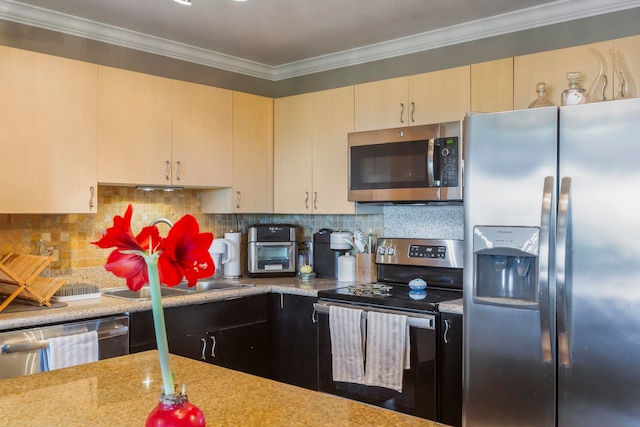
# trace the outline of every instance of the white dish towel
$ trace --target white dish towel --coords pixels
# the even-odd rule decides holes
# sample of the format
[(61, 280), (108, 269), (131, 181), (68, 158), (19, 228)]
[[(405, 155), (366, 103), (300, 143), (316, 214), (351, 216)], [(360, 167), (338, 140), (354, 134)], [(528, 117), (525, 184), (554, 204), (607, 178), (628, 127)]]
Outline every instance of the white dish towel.
[(48, 347), (39, 355), (45, 359), (41, 361), (41, 371), (51, 370), (83, 364), (97, 361), (99, 348), (98, 341), (98, 336), (96, 331), (81, 333), (58, 337), (48, 339)]
[(365, 384), (364, 367), (364, 346), (365, 342), (363, 310), (334, 306), (330, 306), (329, 317), (331, 343), (332, 361), (332, 369), (333, 381), (361, 384)]
[(409, 328), (407, 324), (407, 316), (369, 311), (367, 315), (367, 339), (365, 385), (385, 387), (402, 393), (402, 385), (403, 371), (410, 368), (410, 361)]

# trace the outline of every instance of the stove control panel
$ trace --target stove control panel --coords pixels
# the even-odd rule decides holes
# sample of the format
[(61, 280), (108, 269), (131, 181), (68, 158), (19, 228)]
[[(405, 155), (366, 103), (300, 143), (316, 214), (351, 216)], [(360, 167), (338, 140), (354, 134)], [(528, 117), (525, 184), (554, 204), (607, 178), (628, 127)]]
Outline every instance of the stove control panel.
[(376, 254), (376, 264), (405, 265), (410, 265), (436, 267), (463, 268), (463, 249), (464, 245), (462, 240), (428, 239), (400, 238), (379, 238)]

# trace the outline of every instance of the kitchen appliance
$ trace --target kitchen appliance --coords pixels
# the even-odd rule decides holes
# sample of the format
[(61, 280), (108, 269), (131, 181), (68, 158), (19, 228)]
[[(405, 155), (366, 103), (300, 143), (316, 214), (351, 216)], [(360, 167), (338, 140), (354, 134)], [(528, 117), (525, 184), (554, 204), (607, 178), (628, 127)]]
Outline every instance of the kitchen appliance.
[(250, 277), (275, 277), (296, 276), (296, 262), (297, 250), (296, 229), (294, 225), (288, 224), (256, 224), (248, 228), (248, 269)]
[(338, 275), (338, 260), (340, 256), (345, 255), (350, 247), (348, 244), (344, 243), (344, 246), (340, 246), (337, 237), (336, 232), (333, 232), (329, 229), (321, 229), (318, 233), (314, 233), (313, 238), (313, 263), (316, 276), (320, 278), (330, 278), (337, 279)]
[(465, 120), (465, 230), (464, 309), (464, 426), (516, 425), (521, 426), (636, 426), (640, 417), (640, 370), (637, 365), (640, 358), (640, 310), (640, 243), (636, 197), (640, 174), (640, 98), (562, 107), (552, 107), (468, 116)]
[[(354, 284), (318, 292), (318, 303), (314, 304), (317, 316), (319, 347), (319, 390), (428, 419), (436, 420), (438, 416), (437, 334), (439, 326), (438, 303), (462, 298), (463, 241), (457, 240), (382, 238), (378, 242), (376, 257), (379, 282), (374, 284)], [(381, 387), (333, 381), (333, 373), (329, 319), (329, 312), (332, 305), (361, 309), (366, 319), (370, 311), (406, 315), (409, 328), (411, 368), (404, 371), (402, 392)], [(425, 290), (412, 290), (408, 284), (415, 279), (422, 279), (428, 284)]]
[(229, 279), (233, 279), (241, 277), (241, 265), (240, 254), (242, 233), (232, 231), (224, 233), (224, 238), (229, 244), (229, 260), (224, 265), (224, 278)]
[(462, 163), (463, 159), (462, 140), (462, 121), (437, 124), (349, 133), (348, 138), (349, 160), (349, 185), (348, 200), (358, 202), (461, 202), (463, 197)]
[(19, 330), (0, 333), (0, 379), (5, 379), (28, 375), (40, 372), (40, 365), (41, 351), (48, 347), (47, 339), (93, 331), (97, 331), (98, 337), (98, 359), (104, 359), (129, 354), (129, 318), (125, 315), (117, 316), (78, 322)]
[(218, 238), (215, 237), (209, 249), (209, 252), (214, 262), (215, 268), (214, 279), (222, 279), (224, 275), (224, 265), (233, 259), (235, 254), (233, 250), (235, 248), (229, 240)]

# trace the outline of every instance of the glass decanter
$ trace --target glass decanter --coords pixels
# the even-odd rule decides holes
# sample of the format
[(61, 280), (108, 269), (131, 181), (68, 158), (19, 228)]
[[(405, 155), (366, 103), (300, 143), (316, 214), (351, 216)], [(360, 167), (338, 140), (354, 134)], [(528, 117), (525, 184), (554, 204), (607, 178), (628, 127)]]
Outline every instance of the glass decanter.
[(566, 76), (569, 83), (569, 89), (564, 90), (561, 97), (563, 106), (571, 105), (584, 104), (586, 101), (586, 89), (579, 87), (579, 80), (581, 80), (581, 74), (578, 70), (573, 72), (567, 72)]
[(546, 96), (546, 89), (547, 87), (545, 82), (539, 82), (536, 86), (536, 90), (538, 95), (536, 99), (530, 104), (528, 108), (538, 108), (542, 107), (555, 106)]

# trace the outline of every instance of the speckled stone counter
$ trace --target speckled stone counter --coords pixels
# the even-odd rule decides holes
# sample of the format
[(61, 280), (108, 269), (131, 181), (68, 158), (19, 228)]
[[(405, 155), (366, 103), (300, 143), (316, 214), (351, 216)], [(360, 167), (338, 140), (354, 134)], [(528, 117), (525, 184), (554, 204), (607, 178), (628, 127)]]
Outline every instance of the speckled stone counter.
[[(118, 427), (142, 426), (151, 410), (156, 406), (161, 387), (161, 380), (157, 351), (149, 351), (69, 368), (0, 381), (0, 426), (101, 426)], [(208, 426), (415, 426), (435, 427), (441, 424), (338, 397), (285, 384), (173, 355), (169, 356), (177, 385), (186, 384), (189, 400), (203, 410)]]
[(445, 313), (459, 314), (463, 314), (463, 298), (458, 299), (441, 303), (438, 306), (439, 311)]

